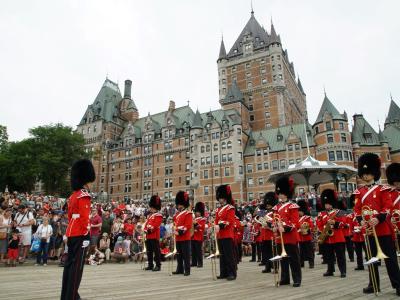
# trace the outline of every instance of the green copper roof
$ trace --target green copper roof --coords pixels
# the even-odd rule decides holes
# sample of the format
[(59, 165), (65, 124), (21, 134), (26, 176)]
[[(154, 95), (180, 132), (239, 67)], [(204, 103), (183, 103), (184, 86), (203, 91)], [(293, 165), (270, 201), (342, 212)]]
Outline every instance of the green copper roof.
[(332, 117), (332, 119), (337, 120), (343, 120), (347, 121), (347, 117), (344, 115), (339, 113), (339, 112), (336, 108), (331, 102), (328, 98), (326, 93), (320, 110), (317, 118), (314, 124), (322, 122), (325, 113), (329, 113)]
[(86, 120), (91, 117), (92, 121), (96, 118), (102, 119), (107, 122), (113, 121), (113, 117), (118, 117), (118, 109), (119, 103), (122, 98), (120, 91), (117, 84), (107, 78), (103, 84), (98, 94), (93, 103), (94, 104), (89, 105), (82, 119), (81, 120), (80, 124), (84, 124)]
[(226, 96), (222, 103), (222, 104), (226, 104), (231, 103), (240, 102), (244, 103), (244, 97), (238, 86), (236, 81), (233, 81), (232, 85), (229, 88)]
[(199, 111), (197, 108), (193, 121), (192, 129), (201, 129), (203, 128), (202, 119)]
[(387, 140), (389, 145), (390, 152), (396, 152), (400, 151), (400, 128), (396, 126), (390, 125), (384, 129), (383, 133)]
[(359, 114), (353, 116), (354, 123), (351, 135), (352, 137), (352, 142), (353, 144), (358, 143), (362, 146), (370, 146), (381, 145), (381, 142), (378, 134), (372, 127), (364, 118), (363, 115)]
[(400, 124), (400, 109), (398, 105), (392, 99), (387, 117), (385, 121), (385, 126), (388, 124), (397, 123), (395, 124)]
[[(280, 127), (279, 128), (265, 129), (259, 131), (255, 131), (251, 132), (250, 137), (245, 149), (245, 155), (255, 155), (256, 145), (257, 141), (261, 139), (265, 141), (269, 147), (271, 152), (282, 151), (286, 149), (288, 138), (292, 135), (300, 139), (302, 148), (306, 148), (306, 139), (304, 127), (303, 123), (299, 124), (296, 124)], [(307, 123), (307, 130), (310, 134), (308, 136), (308, 142), (310, 146), (314, 146), (315, 144), (311, 134), (312, 133), (312, 129), (311, 125)]]

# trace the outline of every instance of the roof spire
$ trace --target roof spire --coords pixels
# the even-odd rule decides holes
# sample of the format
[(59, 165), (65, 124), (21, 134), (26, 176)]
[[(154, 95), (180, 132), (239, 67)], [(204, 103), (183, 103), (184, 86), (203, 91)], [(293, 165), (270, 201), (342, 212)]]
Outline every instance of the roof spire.
[(253, 1), (251, 0), (251, 15), (254, 15), (253, 5)]
[(390, 91), (390, 97), (393, 102), (393, 100), (392, 93)]
[(223, 38), (223, 34), (222, 36), (220, 48), (219, 55), (217, 62), (221, 61), (222, 59), (226, 59), (226, 51)]
[(271, 22), (270, 39), (270, 44), (277, 43), (281, 43), (280, 38), (276, 33), (273, 23), (272, 18), (271, 16)]
[(325, 98), (327, 98), (326, 89), (325, 90), (325, 85), (323, 86), (324, 94)]

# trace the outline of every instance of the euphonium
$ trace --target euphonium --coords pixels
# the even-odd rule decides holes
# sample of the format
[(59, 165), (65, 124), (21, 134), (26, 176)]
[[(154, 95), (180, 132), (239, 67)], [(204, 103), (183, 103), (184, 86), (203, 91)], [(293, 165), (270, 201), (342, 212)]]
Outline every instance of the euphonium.
[(266, 214), (264, 217), (258, 216), (257, 215), (254, 219), (254, 221), (258, 223), (264, 227), (265, 227), (274, 220), (268, 216)]
[(308, 222), (303, 222), (300, 227), (300, 233), (303, 235), (307, 235), (310, 228), (310, 226)]
[[(375, 262), (379, 260), (379, 259), (383, 259), (388, 258), (383, 252), (380, 246), (378, 238), (376, 233), (375, 226), (371, 226), (370, 228), (366, 228), (366, 232), (370, 235), (372, 231), (376, 245), (377, 249), (377, 254), (376, 256), (371, 258), (366, 264), (370, 264)], [(369, 223), (367, 222), (377, 213), (368, 206), (363, 206), (361, 210), (362, 219), (363, 219), (365, 223)]]

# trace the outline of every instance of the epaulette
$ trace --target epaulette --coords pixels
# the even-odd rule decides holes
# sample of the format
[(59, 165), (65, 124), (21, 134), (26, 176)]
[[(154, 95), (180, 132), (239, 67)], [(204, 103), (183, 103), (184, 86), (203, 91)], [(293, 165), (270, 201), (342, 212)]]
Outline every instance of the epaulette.
[(288, 209), (298, 209), (299, 207), (299, 205), (295, 203), (291, 203), (288, 207)]
[(357, 189), (352, 193), (355, 195), (359, 195), (360, 193), (359, 189)]
[(393, 188), (391, 186), (387, 185), (382, 185), (380, 191), (392, 190), (391, 189)]
[(274, 211), (276, 211), (278, 209), (276, 204), (272, 209)]
[(77, 199), (83, 198), (86, 197), (91, 197), (91, 196), (87, 190), (83, 189), (81, 189), (79, 195), (78, 194)]
[(235, 207), (234, 206), (229, 204), (228, 207), (230, 209), (235, 209)]

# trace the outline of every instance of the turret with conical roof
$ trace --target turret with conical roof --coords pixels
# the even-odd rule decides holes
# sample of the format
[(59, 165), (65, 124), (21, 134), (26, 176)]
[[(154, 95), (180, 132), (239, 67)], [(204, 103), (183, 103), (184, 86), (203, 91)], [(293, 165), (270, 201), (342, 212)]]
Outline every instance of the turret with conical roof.
[(347, 121), (347, 119), (345, 115), (344, 114), (340, 114), (339, 112), (329, 99), (326, 94), (326, 91), (325, 94), (324, 99), (317, 118), (314, 124), (320, 123), (324, 121), (324, 116), (326, 113), (330, 115), (333, 120), (340, 120)]
[(384, 127), (386, 128), (388, 125), (393, 124), (399, 126), (400, 126), (400, 110), (399, 106), (395, 103), (392, 97), (391, 96), (391, 101), (389, 111), (387, 117), (385, 121)]
[(203, 125), (201, 115), (198, 109), (197, 109), (194, 117), (192, 127), (190, 128), (195, 129), (203, 129)]
[(223, 38), (222, 37), (221, 42), (220, 48), (219, 55), (217, 62), (219, 62), (224, 59), (226, 59), (227, 56), (225, 47)]
[(271, 28), (269, 40), (269, 44), (272, 44), (276, 43), (281, 44), (281, 40), (279, 34), (278, 36), (275, 30), (275, 28), (272, 21), (271, 22)]
[(233, 81), (232, 85), (229, 88), (226, 96), (224, 100), (222, 101), (221, 102), (222, 105), (231, 103), (240, 102), (244, 103), (244, 97), (238, 86), (236, 81)]

